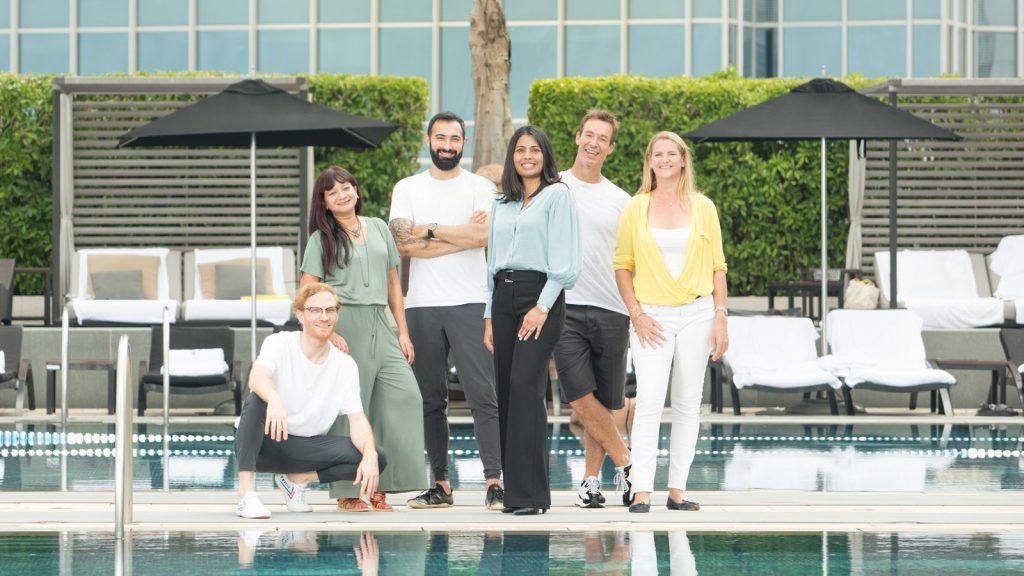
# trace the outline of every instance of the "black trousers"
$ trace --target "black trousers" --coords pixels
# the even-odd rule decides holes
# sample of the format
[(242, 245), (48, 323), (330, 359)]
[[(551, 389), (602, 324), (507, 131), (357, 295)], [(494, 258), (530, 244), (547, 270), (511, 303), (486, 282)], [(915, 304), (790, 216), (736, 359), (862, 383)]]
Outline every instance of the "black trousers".
[(504, 505), (511, 507), (549, 508), (551, 502), (548, 472), (547, 414), (545, 400), (548, 381), (548, 361), (561, 335), (565, 314), (564, 293), (560, 294), (541, 330), (539, 339), (518, 340), (518, 332), (525, 316), (535, 305), (547, 278), (543, 273), (529, 271), (501, 271), (496, 277), (492, 300), (492, 327), (495, 373), (498, 397), (500, 440), (505, 486)]
[[(316, 471), (320, 482), (327, 483), (342, 480), (354, 480), (363, 456), (348, 436), (327, 436), (303, 437), (291, 435), (285, 440), (278, 442), (264, 434), (267, 406), (266, 402), (254, 393), (250, 393), (244, 402), (238, 428), (235, 434), (235, 448), (238, 471), (269, 472), (283, 474)], [(386, 457), (378, 445), (378, 466), (382, 472), (386, 466)]]

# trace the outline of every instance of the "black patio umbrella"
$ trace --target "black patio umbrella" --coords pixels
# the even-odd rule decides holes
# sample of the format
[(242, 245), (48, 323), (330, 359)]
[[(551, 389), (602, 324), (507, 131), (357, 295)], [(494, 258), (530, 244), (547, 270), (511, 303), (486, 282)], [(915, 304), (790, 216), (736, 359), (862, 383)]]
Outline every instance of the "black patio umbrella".
[[(821, 140), (821, 290), (823, 336), (827, 301), (826, 143), (829, 139), (852, 140), (881, 139), (929, 139), (952, 140), (961, 138), (954, 133), (936, 126), (909, 113), (859, 93), (843, 83), (825, 78), (818, 78), (796, 87), (787, 93), (696, 129), (684, 135), (697, 142), (811, 140)], [(890, 281), (891, 307), (896, 305), (896, 170), (895, 147), (890, 156)], [(826, 345), (822, 337), (822, 349)]]
[(328, 146), (354, 148), (377, 148), (386, 137), (397, 129), (397, 125), (365, 117), (351, 115), (307, 101), (257, 79), (246, 79), (229, 86), (217, 94), (140, 127), (120, 137), (118, 147), (163, 147), (175, 146), (190, 147), (250, 147), (251, 293), (252, 358), (255, 360), (256, 294), (256, 147)]

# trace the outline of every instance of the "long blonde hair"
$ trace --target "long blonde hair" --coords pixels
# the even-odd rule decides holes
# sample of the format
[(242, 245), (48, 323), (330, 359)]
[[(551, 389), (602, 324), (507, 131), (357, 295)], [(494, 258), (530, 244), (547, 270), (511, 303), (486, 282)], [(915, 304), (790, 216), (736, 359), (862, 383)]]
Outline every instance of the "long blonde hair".
[(643, 168), (643, 177), (638, 193), (649, 193), (656, 189), (657, 181), (651, 166), (651, 157), (654, 144), (660, 140), (667, 140), (675, 143), (684, 163), (681, 177), (676, 192), (682, 205), (688, 195), (702, 193), (696, 187), (692, 163), (692, 155), (690, 149), (679, 135), (670, 131), (661, 131), (654, 135), (647, 145), (644, 157)]

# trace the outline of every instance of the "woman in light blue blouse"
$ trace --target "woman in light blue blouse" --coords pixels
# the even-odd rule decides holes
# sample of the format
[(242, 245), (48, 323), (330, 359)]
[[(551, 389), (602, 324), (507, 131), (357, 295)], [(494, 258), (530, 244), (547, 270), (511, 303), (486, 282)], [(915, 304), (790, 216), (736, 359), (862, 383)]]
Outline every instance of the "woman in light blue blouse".
[(553, 151), (546, 134), (538, 128), (528, 125), (514, 132), (507, 150), (502, 181), (503, 195), (492, 204), (488, 250), (489, 297), (486, 305), (484, 343), (493, 353), (498, 396), (500, 435), (505, 485), (504, 512), (513, 512), (517, 515), (532, 515), (545, 512), (551, 506), (548, 473), (547, 415), (545, 403), (549, 357), (559, 339), (564, 321), (564, 290), (572, 288), (580, 272), (581, 243), (575, 202), (567, 186), (561, 182)]

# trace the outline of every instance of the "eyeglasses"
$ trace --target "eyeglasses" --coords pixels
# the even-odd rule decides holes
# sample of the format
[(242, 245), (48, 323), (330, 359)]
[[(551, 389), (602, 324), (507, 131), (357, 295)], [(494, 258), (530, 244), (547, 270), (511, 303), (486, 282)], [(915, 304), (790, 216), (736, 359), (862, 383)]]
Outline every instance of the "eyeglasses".
[(328, 318), (332, 318), (338, 316), (339, 311), (339, 307), (329, 307), (325, 308), (319, 307), (305, 307), (304, 310), (307, 313), (318, 317), (325, 314)]

